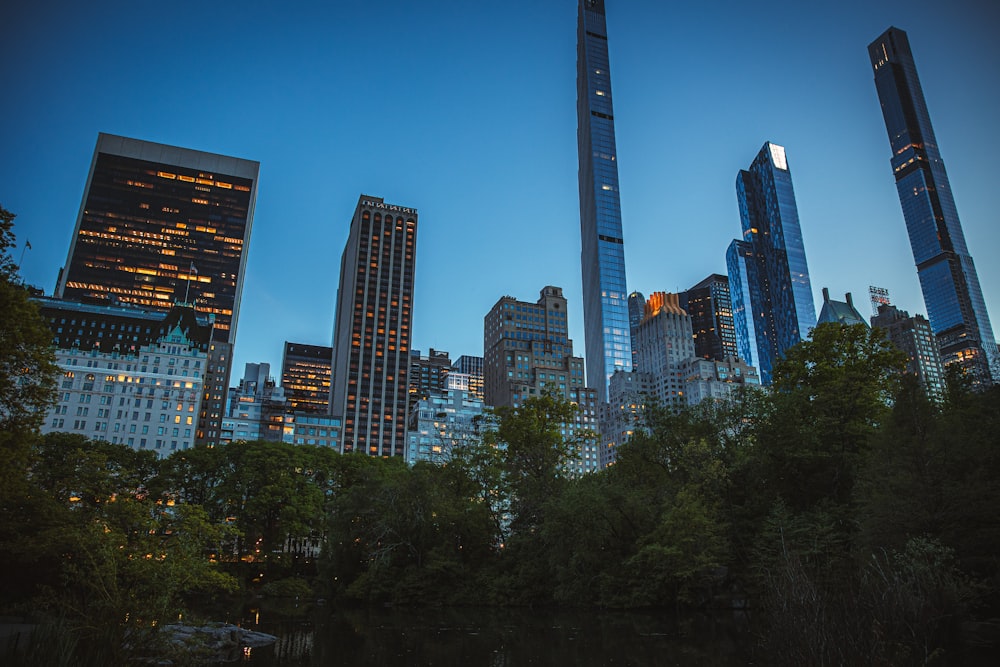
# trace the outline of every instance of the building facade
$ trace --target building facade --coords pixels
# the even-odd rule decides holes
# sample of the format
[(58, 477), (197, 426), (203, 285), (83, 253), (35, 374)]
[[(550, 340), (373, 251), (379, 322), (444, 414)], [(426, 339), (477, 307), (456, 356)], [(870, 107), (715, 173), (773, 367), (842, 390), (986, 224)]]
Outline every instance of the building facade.
[(310, 412), (326, 414), (329, 410), (331, 372), (333, 351), (331, 347), (290, 342), (285, 341), (282, 364), (281, 383), (289, 409), (293, 411)]
[(355, 210), (342, 258), (335, 316), (330, 413), (342, 418), (341, 452), (359, 451), (378, 456), (401, 456), (405, 455), (408, 403), (408, 388), (417, 216), (416, 209), (388, 204), (381, 198), (362, 195)]
[(736, 357), (730, 357), (720, 360), (698, 357), (687, 360), (681, 372), (685, 375), (685, 394), (688, 405), (694, 406), (706, 401), (724, 401), (730, 398), (737, 389), (743, 387), (760, 387), (760, 379), (757, 369)]
[(647, 374), (651, 399), (661, 407), (674, 410), (686, 405), (684, 363), (695, 357), (694, 340), (691, 319), (680, 306), (678, 294), (654, 291), (647, 300), (644, 318), (637, 331), (639, 367)]
[(484, 318), (484, 388), (487, 404), (494, 407), (518, 407), (526, 400), (549, 391), (578, 405), (578, 414), (573, 424), (567, 424), (563, 435), (573, 441), (585, 429), (593, 433), (580, 439), (572, 466), (572, 472), (590, 472), (600, 466), (599, 438), (595, 435), (599, 428), (596, 390), (585, 387), (583, 358), (573, 356), (573, 342), (568, 338), (567, 303), (560, 287), (546, 286), (535, 303), (519, 301), (511, 296), (503, 296)]
[(728, 276), (712, 274), (691, 288), (679, 294), (679, 304), (692, 319), (696, 356), (706, 359), (721, 360), (738, 356)]
[[(653, 386), (654, 382), (652, 374), (639, 370), (634, 370), (629, 372), (621, 371), (614, 373), (609, 384), (609, 400), (601, 405), (600, 419), (602, 444), (601, 455), (601, 467), (607, 467), (615, 461), (619, 447), (630, 440), (632, 436), (637, 430), (645, 428), (646, 409), (653, 404)], [(638, 352), (638, 346), (633, 351)]]
[(282, 387), (279, 387), (270, 373), (270, 363), (246, 363), (243, 377), (238, 385), (229, 389), (225, 416), (222, 422), (222, 435), (219, 441), (224, 444), (235, 441), (249, 441), (262, 440), (278, 442), (283, 440), (285, 416), (287, 406)]
[(340, 444), (340, 432), (342, 424), (341, 418), (335, 416), (310, 412), (294, 412), (285, 414), (284, 418), (283, 441), (290, 444), (333, 448), (339, 450)]
[(944, 396), (945, 382), (945, 373), (936, 338), (927, 319), (919, 315), (910, 317), (908, 313), (888, 304), (880, 304), (876, 315), (871, 318), (871, 326), (883, 332), (888, 340), (908, 356), (907, 370), (916, 376), (929, 396), (938, 398)]
[(989, 385), (999, 369), (996, 343), (976, 270), (965, 240), (950, 184), (938, 146), (906, 33), (891, 27), (868, 46), (876, 86), (892, 152), (891, 165), (931, 327), (936, 335), (945, 364), (958, 363), (980, 382)]
[(209, 350), (210, 360), (204, 384), (205, 394), (196, 429), (198, 443), (210, 444), (218, 441), (230, 371), (259, 172), (258, 162), (101, 133), (97, 142), (67, 260), (60, 274), (56, 292), (58, 298), (97, 304), (133, 306), (147, 310), (169, 311), (176, 302), (191, 303), (199, 314), (214, 317), (213, 340)]
[(435, 393), (439, 394), (445, 392), (447, 385), (447, 380), (452, 368), (452, 362), (448, 352), (430, 348), (429, 355), (424, 355), (418, 350), (411, 350), (410, 357), (409, 391), (411, 398), (411, 402)]
[(629, 440), (636, 430), (646, 428), (645, 411), (654, 406), (675, 412), (708, 400), (726, 400), (739, 387), (761, 385), (757, 369), (735, 356), (718, 359), (706, 359), (696, 354), (696, 340), (693, 334), (693, 318), (680, 307), (680, 294), (653, 292), (645, 304), (645, 316), (636, 331), (637, 370), (613, 374), (609, 389), (610, 401), (602, 406), (602, 453), (608, 457), (609, 463), (614, 460), (618, 448)]
[(453, 448), (477, 442), (481, 436), (480, 426), (484, 412), (484, 402), (470, 390), (470, 376), (455, 372), (447, 375), (444, 388), (421, 397), (411, 407), (408, 437), (407, 461), (412, 464), (421, 461), (445, 463), (450, 459)]
[(210, 319), (198, 314), (189, 306), (176, 306), (168, 311), (145, 311), (137, 308), (90, 304), (40, 297), (35, 299), (52, 331), (56, 362), (62, 373), (55, 402), (47, 414), (41, 429), (41, 433), (60, 432), (78, 433), (88, 438), (126, 445), (134, 449), (155, 451), (161, 458), (191, 448), (196, 442), (196, 420), (203, 396), (203, 388), (208, 366), (213, 324)]
[(483, 357), (471, 355), (461, 355), (453, 364), (452, 368), (453, 372), (468, 376), (468, 391), (482, 401), (485, 401), (483, 378)]
[(588, 385), (597, 389), (599, 400), (606, 402), (608, 381), (616, 370), (632, 370), (632, 360), (617, 162), (604, 0), (579, 0), (577, 55), (577, 89), (579, 176), (585, 343)]
[(787, 349), (806, 338), (817, 320), (789, 166), (784, 148), (767, 141), (747, 171), (742, 169), (737, 178), (737, 193), (744, 238), (730, 245), (727, 260), (739, 356), (759, 369), (763, 384), (770, 384), (773, 367)]

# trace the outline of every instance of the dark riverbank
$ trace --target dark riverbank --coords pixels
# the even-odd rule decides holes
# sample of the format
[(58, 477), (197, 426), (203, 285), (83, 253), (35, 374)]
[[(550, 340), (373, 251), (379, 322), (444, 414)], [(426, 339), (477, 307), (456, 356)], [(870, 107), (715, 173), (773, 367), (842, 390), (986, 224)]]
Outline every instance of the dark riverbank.
[(626, 665), (750, 665), (752, 640), (746, 615), (741, 612), (694, 613), (678, 616), (670, 612), (605, 612), (577, 610), (466, 608), (386, 608), (337, 610), (322, 606), (280, 609), (283, 613), (275, 613), (265, 604), (260, 607), (248, 607), (241, 622), (246, 628), (279, 636), (278, 642), (272, 647), (251, 651), (245, 661), (258, 667), (352, 666), (373, 665), (393, 667), (417, 665), (456, 666), (577, 665), (581, 666)]

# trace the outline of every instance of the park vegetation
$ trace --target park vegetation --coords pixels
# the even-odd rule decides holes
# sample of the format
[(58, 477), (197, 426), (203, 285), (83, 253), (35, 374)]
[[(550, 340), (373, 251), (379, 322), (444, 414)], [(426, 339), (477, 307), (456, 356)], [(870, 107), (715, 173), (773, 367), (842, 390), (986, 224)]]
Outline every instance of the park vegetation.
[(29, 613), (50, 619), (67, 651), (101, 655), (90, 664), (126, 664), (155, 642), (158, 627), (241, 590), (321, 596), (342, 604), (556, 606), (595, 608), (747, 609), (769, 664), (928, 664), (996, 640), (997, 629), (988, 622), (1000, 606), (1000, 388), (973, 390), (960, 375), (951, 374), (944, 397), (932, 400), (903, 369), (903, 356), (865, 326), (820, 325), (777, 366), (772, 391), (749, 390), (676, 413), (649, 405), (633, 438), (619, 449), (615, 465), (598, 473), (573, 477), (565, 464), (576, 445), (561, 434), (576, 406), (551, 394), (530, 398), (517, 408), (497, 408), (474, 442), (452, 443), (445, 462), (408, 465), (403, 461), (274, 442), (244, 442), (177, 452), (167, 458), (67, 433), (39, 434), (40, 418), (54, 385), (55, 370), (45, 328), (5, 254), (13, 242), (8, 214), (2, 232), (4, 268), (0, 333), (0, 481), (0, 614)]

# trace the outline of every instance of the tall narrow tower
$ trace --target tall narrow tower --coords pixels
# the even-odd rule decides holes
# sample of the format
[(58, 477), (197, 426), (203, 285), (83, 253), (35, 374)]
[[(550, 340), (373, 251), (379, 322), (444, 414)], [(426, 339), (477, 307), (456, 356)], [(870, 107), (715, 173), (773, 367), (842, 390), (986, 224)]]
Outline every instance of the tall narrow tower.
[(579, 0), (577, 82), (579, 177), (585, 341), (587, 384), (596, 389), (600, 401), (607, 401), (608, 380), (615, 370), (631, 371), (632, 361), (615, 138), (604, 0)]
[(197, 313), (215, 318), (196, 433), (196, 444), (213, 444), (219, 441), (229, 379), (258, 180), (259, 162), (101, 133), (97, 142), (71, 246), (56, 289), (56, 297), (93, 304), (129, 306), (165, 312), (179, 302), (191, 303)]
[(763, 384), (770, 384), (773, 367), (787, 349), (804, 339), (817, 321), (791, 177), (784, 147), (768, 142), (762, 148), (748, 170), (740, 170), (736, 183), (744, 240), (732, 242), (727, 257), (727, 262), (738, 347), (743, 360), (758, 367)]
[(355, 212), (342, 259), (335, 318), (331, 391), (331, 413), (343, 418), (341, 452), (360, 451), (375, 456), (403, 456), (405, 452), (408, 402), (408, 386), (417, 213), (416, 209), (386, 204), (382, 198), (361, 195)]
[(998, 362), (996, 345), (977, 273), (967, 247), (948, 178), (938, 147), (906, 33), (893, 26), (868, 46), (875, 82), (892, 151), (891, 163), (930, 324), (937, 338), (942, 358), (946, 364), (958, 363), (982, 383), (991, 383), (991, 365), (995, 368)]

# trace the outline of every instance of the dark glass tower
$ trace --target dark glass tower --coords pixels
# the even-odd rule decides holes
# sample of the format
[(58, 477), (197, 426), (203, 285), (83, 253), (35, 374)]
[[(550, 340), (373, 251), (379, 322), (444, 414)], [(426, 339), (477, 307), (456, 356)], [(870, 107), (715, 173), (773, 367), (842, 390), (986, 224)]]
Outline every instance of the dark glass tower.
[(305, 344), (285, 341), (282, 364), (281, 383), (289, 408), (296, 411), (323, 413), (329, 413), (332, 354), (332, 347)]
[(331, 414), (343, 417), (341, 452), (360, 451), (375, 456), (403, 456), (405, 452), (408, 409), (408, 388), (417, 213), (416, 209), (387, 204), (380, 198), (361, 195), (352, 220), (348, 240), (343, 253), (335, 317), (331, 395)]
[(906, 33), (891, 27), (868, 47), (876, 85), (892, 151), (891, 164), (931, 327), (937, 337), (942, 357), (946, 364), (959, 363), (981, 382), (991, 382), (990, 366), (997, 367), (997, 349), (976, 270), (968, 250), (945, 168), (937, 144)]
[(56, 289), (59, 298), (95, 304), (132, 306), (149, 310), (168, 311), (177, 303), (190, 303), (198, 314), (213, 318), (214, 326), (196, 434), (197, 445), (218, 443), (229, 379), (257, 187), (259, 162), (101, 133), (97, 142), (71, 246)]
[(630, 342), (632, 354), (632, 365), (633, 369), (638, 369), (637, 358), (637, 347), (636, 332), (644, 316), (645, 304), (645, 296), (640, 292), (634, 291), (628, 295), (628, 307), (630, 334)]
[[(740, 352), (746, 362), (757, 367), (763, 384), (769, 384), (774, 365), (786, 350), (806, 337), (817, 320), (793, 188), (784, 148), (768, 142), (763, 147), (748, 170), (740, 170), (736, 185), (743, 230), (743, 240), (730, 246), (727, 260), (735, 320), (737, 335), (747, 339), (737, 341)], [(755, 332), (755, 341), (750, 339), (751, 331)]]
[(729, 278), (734, 330), (738, 356), (747, 363), (760, 369), (762, 352), (758, 349), (754, 313), (751, 303), (762, 302), (763, 298), (760, 285), (751, 281), (751, 275), (756, 275), (755, 268), (756, 261), (753, 249), (750, 243), (733, 239), (727, 251), (727, 270)]
[(738, 356), (732, 310), (729, 281), (728, 277), (720, 274), (712, 274), (691, 288), (679, 294), (680, 307), (692, 318), (692, 322), (696, 356), (708, 359), (721, 360)]
[(617, 165), (604, 0), (579, 0), (577, 83), (579, 177), (585, 341), (587, 384), (597, 390), (600, 402), (606, 401), (608, 381), (615, 370), (631, 371), (632, 359)]

